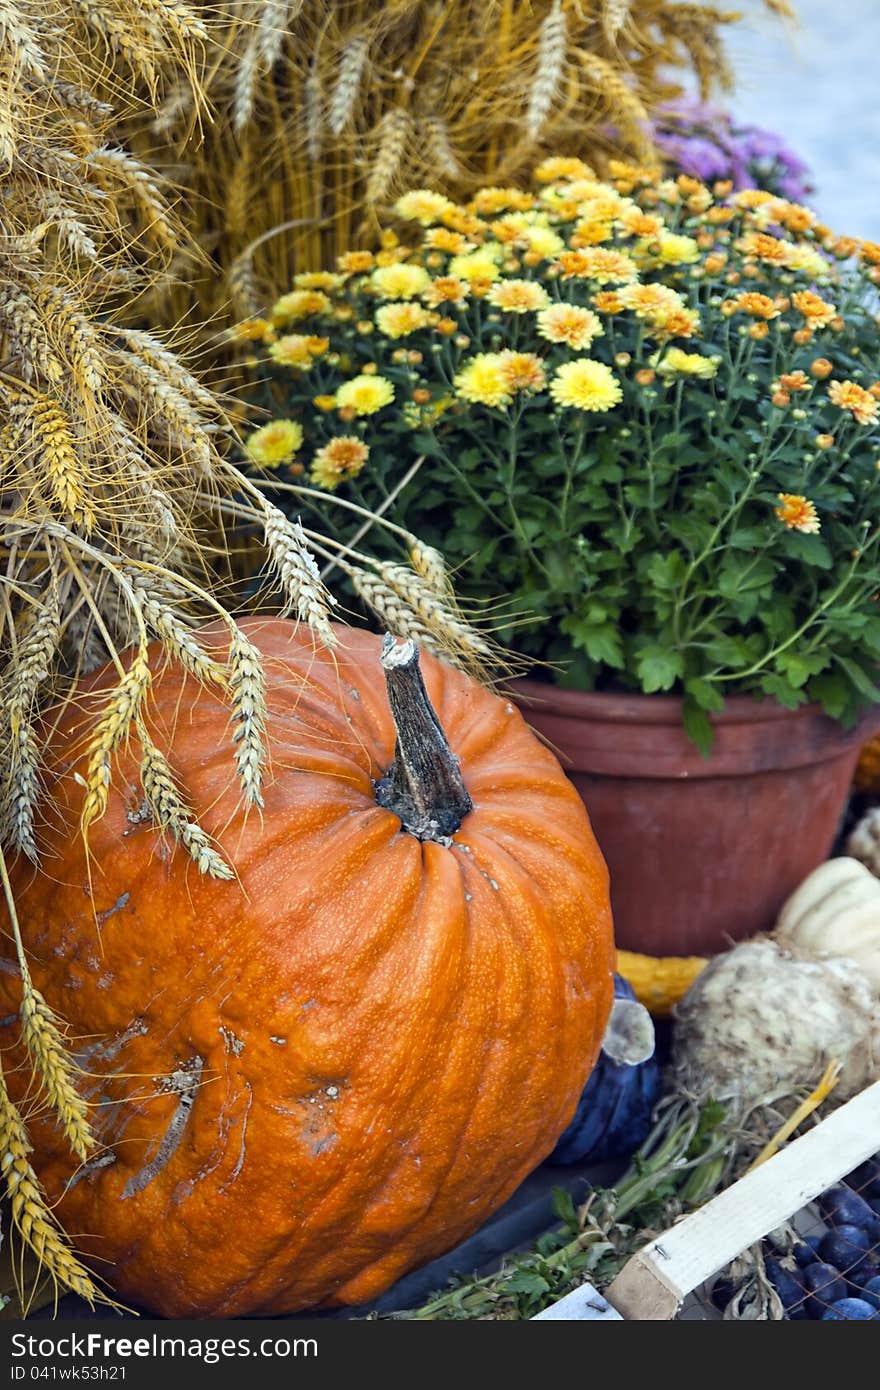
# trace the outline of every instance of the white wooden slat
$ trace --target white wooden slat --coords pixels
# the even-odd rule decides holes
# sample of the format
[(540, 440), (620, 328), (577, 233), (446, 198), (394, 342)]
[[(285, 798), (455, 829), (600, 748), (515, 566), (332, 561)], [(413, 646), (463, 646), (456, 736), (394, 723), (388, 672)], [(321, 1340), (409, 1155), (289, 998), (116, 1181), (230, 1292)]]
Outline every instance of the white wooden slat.
[(536, 1315), (532, 1320), (623, 1320), (622, 1316), (590, 1283), (585, 1283)]
[(829, 1115), (824, 1121), (657, 1238), (632, 1258), (606, 1291), (607, 1300), (627, 1319), (654, 1320), (674, 1317), (686, 1295), (862, 1162), (880, 1150), (880, 1080)]

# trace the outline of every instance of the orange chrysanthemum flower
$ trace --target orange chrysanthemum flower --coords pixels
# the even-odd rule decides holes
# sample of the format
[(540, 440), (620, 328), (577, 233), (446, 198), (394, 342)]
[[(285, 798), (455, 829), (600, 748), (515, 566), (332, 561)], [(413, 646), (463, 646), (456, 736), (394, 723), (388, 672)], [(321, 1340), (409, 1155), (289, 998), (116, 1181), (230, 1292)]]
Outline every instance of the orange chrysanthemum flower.
[(629, 234), (644, 238), (650, 238), (658, 235), (664, 228), (663, 220), (657, 215), (644, 213), (641, 209), (635, 207), (626, 209), (618, 215), (619, 224)]
[(423, 298), (429, 305), (436, 307), (443, 303), (459, 304), (464, 302), (470, 292), (467, 283), (455, 276), (442, 276), (433, 280), (423, 293)]
[(591, 302), (598, 311), (606, 313), (616, 313), (621, 312), (624, 307), (618, 294), (614, 292), (605, 291), (594, 294), (591, 298)]
[(593, 340), (604, 331), (598, 316), (590, 310), (576, 305), (559, 302), (542, 309), (537, 316), (537, 330), (540, 336), (551, 342), (567, 344), (575, 350), (583, 350), (589, 347)]
[(441, 214), (441, 221), (447, 227), (466, 236), (478, 241), (482, 241), (488, 229), (488, 224), (460, 207), (454, 206)]
[(843, 381), (832, 380), (829, 384), (829, 396), (832, 402), (840, 408), (849, 411), (860, 424), (868, 424), (874, 422), (878, 415), (878, 400), (869, 392), (851, 380)]
[(740, 238), (736, 243), (737, 249), (747, 256), (770, 263), (780, 264), (786, 262), (788, 255), (789, 243), (764, 233), (752, 232)]
[(500, 353), (502, 374), (506, 383), (511, 390), (526, 390), (537, 391), (543, 389), (546, 383), (546, 374), (541, 360), (535, 353), (521, 353), (510, 351)]
[(737, 296), (732, 302), (734, 309), (753, 317), (765, 320), (770, 320), (778, 317), (781, 311), (775, 300), (768, 296), (757, 292), (746, 292)]
[(820, 529), (820, 521), (814, 503), (801, 495), (778, 493), (778, 499), (781, 505), (775, 509), (776, 515), (787, 528), (807, 534), (817, 534)]
[(316, 452), (313, 459), (310, 478), (319, 486), (331, 492), (343, 479), (355, 477), (363, 468), (369, 455), (369, 448), (366, 443), (354, 436), (338, 436), (330, 441)]
[(836, 317), (837, 311), (836, 306), (825, 301), (818, 295), (810, 291), (802, 291), (792, 294), (792, 303), (808, 322), (809, 326), (814, 329), (825, 327)]
[(347, 275), (366, 272), (374, 267), (374, 257), (372, 252), (366, 251), (351, 251), (340, 255), (337, 259), (337, 266), (340, 272)]
[(806, 374), (802, 370), (798, 370), (791, 373), (782, 374), (779, 379), (779, 383), (782, 388), (790, 392), (797, 392), (811, 389), (812, 384)]

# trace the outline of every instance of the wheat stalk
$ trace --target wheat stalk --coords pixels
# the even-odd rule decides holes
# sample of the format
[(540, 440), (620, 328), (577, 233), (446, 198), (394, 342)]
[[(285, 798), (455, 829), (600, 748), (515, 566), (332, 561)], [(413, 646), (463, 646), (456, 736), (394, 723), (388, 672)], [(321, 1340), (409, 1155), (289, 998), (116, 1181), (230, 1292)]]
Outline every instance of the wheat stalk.
[(121, 149), (104, 146), (89, 153), (86, 158), (87, 164), (94, 172), (102, 186), (110, 191), (128, 192), (141, 216), (143, 230), (151, 234), (161, 246), (172, 249), (178, 244), (177, 232), (170, 219), (165, 202), (154, 177), (140, 162)]
[(583, 52), (578, 56), (582, 70), (614, 115), (627, 140), (640, 159), (649, 162), (652, 156), (652, 147), (649, 134), (649, 116), (641, 100), (611, 64), (596, 55)]
[(456, 182), (462, 177), (462, 167), (453, 149), (447, 124), (442, 117), (433, 115), (426, 118), (422, 125), (428, 156), (432, 167)]

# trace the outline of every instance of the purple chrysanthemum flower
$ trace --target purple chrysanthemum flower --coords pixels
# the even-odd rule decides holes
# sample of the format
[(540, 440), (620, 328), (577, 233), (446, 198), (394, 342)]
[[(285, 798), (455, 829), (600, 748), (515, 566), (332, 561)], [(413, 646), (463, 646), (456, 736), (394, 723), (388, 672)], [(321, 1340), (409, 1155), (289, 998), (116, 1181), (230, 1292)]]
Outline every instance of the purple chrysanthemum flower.
[(795, 202), (807, 201), (813, 191), (808, 168), (777, 133), (755, 126), (739, 123), (729, 114), (692, 96), (664, 105), (657, 114), (653, 134), (656, 145), (669, 162), (681, 171), (704, 181), (731, 180), (735, 189), (759, 187)]

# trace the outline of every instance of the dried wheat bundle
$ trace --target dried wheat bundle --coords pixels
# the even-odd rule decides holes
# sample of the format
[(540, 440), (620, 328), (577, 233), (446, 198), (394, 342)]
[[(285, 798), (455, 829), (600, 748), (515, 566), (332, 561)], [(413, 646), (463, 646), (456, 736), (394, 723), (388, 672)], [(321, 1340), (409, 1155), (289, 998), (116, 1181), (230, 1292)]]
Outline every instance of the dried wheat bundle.
[[(14, 1227), (56, 1283), (92, 1301), (106, 1297), (73, 1254), (45, 1204), (28, 1156), (27, 1121), (31, 1106), (48, 1107), (81, 1162), (93, 1146), (88, 1113), (62, 1024), (33, 981), (27, 955), (27, 924), (18, 920), (8, 865), (16, 855), (39, 861), (45, 710), (66, 698), (77, 675), (109, 660), (118, 671), (88, 747), (80, 826), (83, 837), (105, 810), (117, 751), (124, 743), (139, 746), (144, 804), (160, 832), (178, 842), (201, 873), (228, 880), (235, 875), (180, 792), (172, 765), (149, 731), (150, 641), (156, 641), (198, 679), (219, 687), (228, 698), (232, 725), (229, 765), (247, 807), (263, 804), (266, 712), (261, 657), (224, 603), (223, 508), (235, 499), (235, 517), (263, 539), (267, 572), (287, 608), (310, 627), (317, 642), (333, 643), (330, 599), (303, 533), (226, 460), (230, 428), (217, 397), (188, 369), (163, 335), (130, 326), (149, 284), (174, 269), (175, 257), (191, 254), (157, 173), (119, 142), (120, 122), (153, 114), (164, 84), (185, 97), (189, 113), (199, 107), (198, 71), (207, 36), (198, 12), (175, 0), (32, 0), (28, 6), (0, 0), (0, 745), (0, 876), (21, 984), (20, 1029), (34, 1073), (24, 1110), (11, 1103), (0, 1067), (0, 1149)], [(225, 656), (202, 648), (195, 623), (202, 614), (221, 619), (229, 635)], [(269, 32), (260, 41), (263, 62), (276, 38)]]
[[(169, 143), (168, 160), (184, 159), (190, 171), (191, 231), (227, 275), (224, 283), (202, 277), (178, 278), (162, 311), (179, 318), (197, 304), (203, 316), (253, 314), (291, 282), (294, 272), (332, 266), (336, 255), (372, 233), (376, 211), (406, 188), (426, 185), (464, 198), (480, 184), (515, 181), (546, 153), (575, 154), (594, 162), (610, 151), (643, 160), (650, 157), (649, 121), (655, 106), (681, 91), (681, 80), (695, 75), (704, 91), (730, 80), (721, 36), (737, 15), (715, 5), (664, 0), (542, 0), (398, 0), (392, 5), (370, 0), (222, 0), (216, 9), (220, 54), (212, 65), (207, 89), (214, 116), (199, 147), (192, 141), (192, 112), (178, 88), (170, 93), (153, 132), (136, 132), (137, 148), (151, 150), (158, 130)], [(789, 0), (760, 0), (773, 13), (792, 16)], [(247, 248), (274, 228), (287, 229), (260, 242), (253, 257)]]

